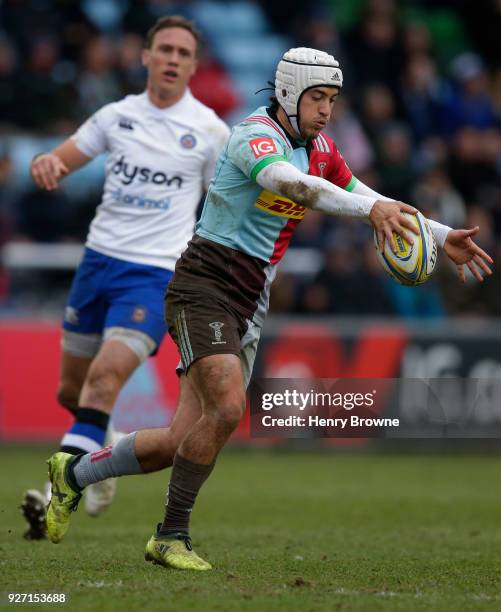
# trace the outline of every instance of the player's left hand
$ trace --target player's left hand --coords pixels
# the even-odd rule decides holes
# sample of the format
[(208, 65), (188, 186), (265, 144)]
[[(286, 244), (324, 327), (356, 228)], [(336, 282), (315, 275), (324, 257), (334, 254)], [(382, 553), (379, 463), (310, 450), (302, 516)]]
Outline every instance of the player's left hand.
[(472, 240), (472, 236), (476, 235), (479, 231), (479, 226), (469, 229), (451, 230), (448, 234), (444, 246), (444, 251), (452, 261), (456, 264), (459, 278), (464, 284), (465, 278), (464, 264), (466, 264), (473, 276), (481, 283), (484, 279), (482, 272), (486, 275), (491, 275), (492, 271), (488, 264), (493, 264), (492, 258)]

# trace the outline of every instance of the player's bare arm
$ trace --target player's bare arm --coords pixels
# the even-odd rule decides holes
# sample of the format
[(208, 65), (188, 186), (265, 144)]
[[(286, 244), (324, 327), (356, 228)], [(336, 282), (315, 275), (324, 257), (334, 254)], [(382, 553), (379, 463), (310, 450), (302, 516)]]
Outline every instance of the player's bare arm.
[(36, 156), (32, 162), (30, 170), (32, 178), (39, 188), (49, 191), (55, 190), (58, 187), (61, 180), (70, 173), (88, 163), (92, 159), (80, 151), (73, 139), (70, 138), (50, 152)]

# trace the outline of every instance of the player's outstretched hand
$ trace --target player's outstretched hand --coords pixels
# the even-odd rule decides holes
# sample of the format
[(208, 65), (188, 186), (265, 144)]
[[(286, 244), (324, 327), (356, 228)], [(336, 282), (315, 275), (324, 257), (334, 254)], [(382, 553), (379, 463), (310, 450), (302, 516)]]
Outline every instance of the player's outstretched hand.
[(34, 159), (31, 165), (31, 174), (33, 179), (39, 188), (51, 191), (57, 188), (61, 179), (68, 174), (69, 171), (67, 167), (59, 157), (51, 153), (47, 153), (38, 156)]
[(392, 248), (393, 252), (397, 252), (397, 248), (393, 236), (393, 232), (399, 235), (412, 245), (413, 243), (412, 237), (406, 229), (419, 235), (418, 227), (409, 219), (402, 214), (404, 212), (414, 214), (418, 212), (416, 208), (402, 202), (398, 201), (391, 202), (378, 200), (374, 203), (369, 217), (376, 231), (379, 247), (383, 252), (385, 238)]
[(465, 283), (465, 277), (464, 265), (465, 263), (475, 278), (481, 283), (484, 279), (482, 272), (486, 275), (491, 275), (492, 272), (488, 264), (493, 264), (492, 258), (472, 240), (472, 236), (476, 235), (479, 231), (479, 227), (477, 226), (471, 229), (466, 229), (452, 230), (448, 233), (447, 238), (444, 244), (444, 250), (448, 257), (456, 264), (460, 281)]

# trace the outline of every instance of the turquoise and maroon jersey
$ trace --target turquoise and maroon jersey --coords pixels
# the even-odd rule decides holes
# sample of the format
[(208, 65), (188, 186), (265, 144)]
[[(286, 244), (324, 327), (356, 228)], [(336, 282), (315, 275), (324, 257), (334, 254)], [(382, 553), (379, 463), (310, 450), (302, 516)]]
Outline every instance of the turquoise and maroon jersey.
[(256, 181), (256, 176), (265, 166), (278, 161), (289, 162), (302, 172), (321, 177), (345, 189), (352, 190), (356, 181), (332, 140), (322, 133), (312, 141), (296, 142), (285, 131), (269, 109), (261, 107), (234, 128), (216, 166), (215, 175), (211, 182), (194, 237), (178, 262), (172, 283), (181, 288), (196, 287), (224, 301), (261, 325), (268, 307), (269, 289), (276, 272), (276, 266), (288, 247), (295, 229), (308, 211), (302, 204), (263, 189)]
[(303, 172), (322, 177), (343, 188), (348, 186), (353, 176), (331, 139), (321, 134), (311, 143), (298, 143), (291, 140), (280, 125), (268, 113), (266, 107), (261, 107), (245, 120), (233, 128), (227, 144), (217, 163), (215, 175), (208, 192), (201, 217), (196, 228), (196, 234), (270, 263), (277, 263), (285, 252), (295, 229), (308, 210), (300, 204), (266, 190), (259, 186), (255, 179), (258, 173), (266, 166), (277, 161), (287, 161)]

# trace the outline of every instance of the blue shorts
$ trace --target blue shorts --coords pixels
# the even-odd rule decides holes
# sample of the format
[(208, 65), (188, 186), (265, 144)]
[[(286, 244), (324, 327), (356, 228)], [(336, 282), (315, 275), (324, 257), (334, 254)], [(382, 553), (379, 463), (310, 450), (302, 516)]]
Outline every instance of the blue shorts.
[(63, 326), (65, 330), (85, 334), (102, 334), (106, 328), (121, 327), (142, 332), (150, 337), (159, 346), (168, 330), (163, 314), (164, 294), (173, 272), (159, 267), (128, 262), (104, 255), (86, 247), (84, 254), (73, 281), (66, 308)]

